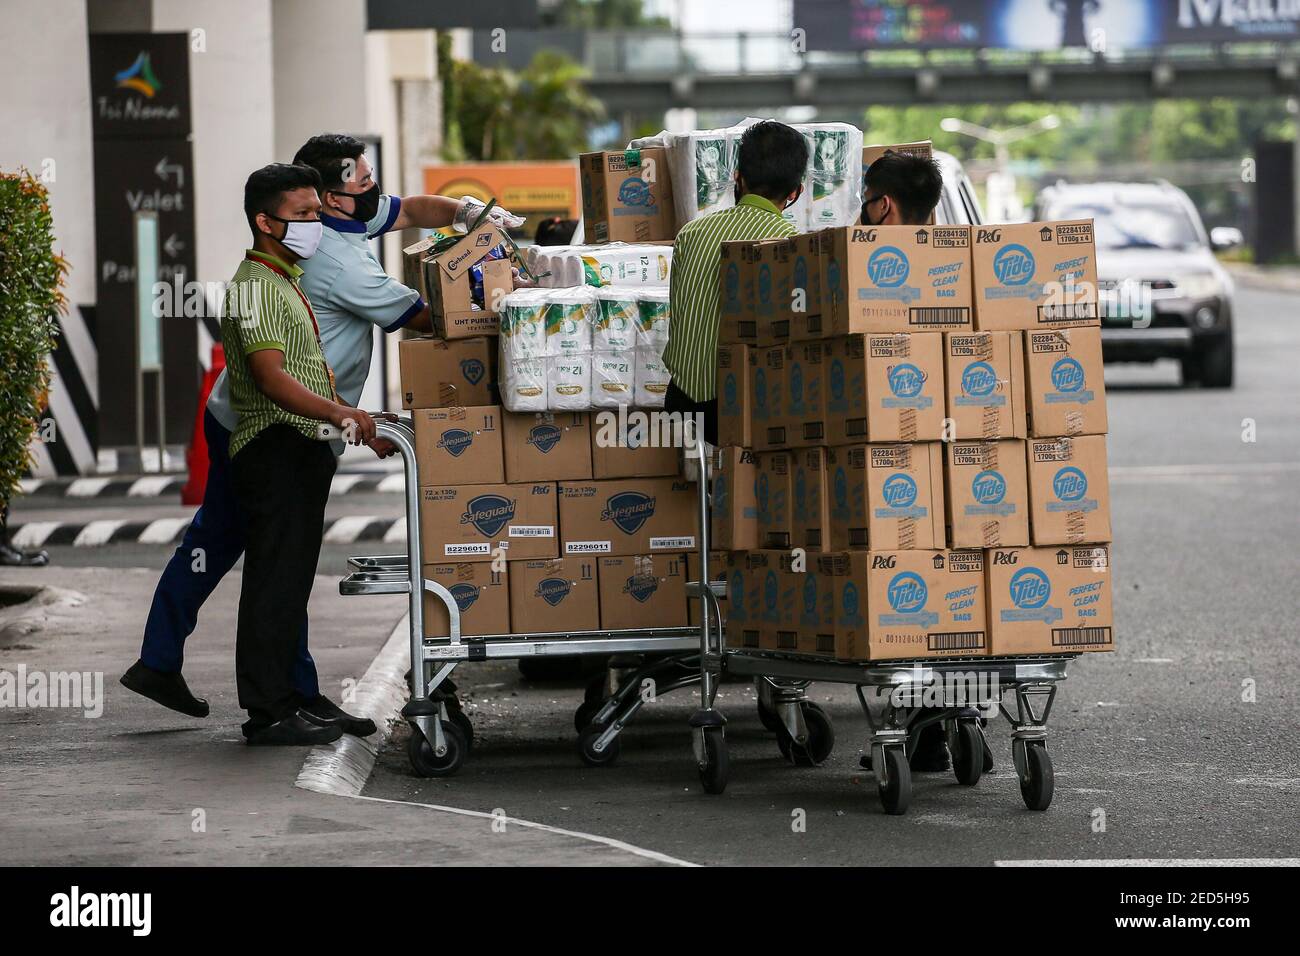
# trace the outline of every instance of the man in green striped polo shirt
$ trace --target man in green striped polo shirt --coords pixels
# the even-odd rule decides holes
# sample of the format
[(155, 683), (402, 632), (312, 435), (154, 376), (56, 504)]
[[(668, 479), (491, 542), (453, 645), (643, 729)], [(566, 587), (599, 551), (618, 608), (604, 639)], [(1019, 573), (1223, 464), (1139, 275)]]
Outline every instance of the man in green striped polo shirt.
[(299, 286), (299, 261), (313, 256), (321, 237), (319, 174), (307, 167), (273, 164), (253, 173), (245, 185), (244, 208), (254, 239), (228, 290), (222, 328), (233, 408), (239, 419), (229, 444), (231, 481), (244, 530), (244, 560), (236, 642), (236, 671), (239, 702), (250, 714), (242, 730), (250, 745), (287, 745), (331, 742), (342, 735), (339, 725), (313, 720), (292, 680), (322, 539), (324, 514), (336, 460), (328, 442), (316, 439), (322, 423), (335, 425), (356, 445), (375, 438), (375, 424), (367, 413), (340, 403), (320, 342), (319, 328), (309, 300)]
[(670, 283), (669, 341), (663, 357), (671, 378), (665, 401), (666, 411), (703, 415), (705, 441), (717, 444), (717, 359), (720, 312), (718, 277), (722, 242), (780, 238), (794, 235), (797, 230), (782, 218), (781, 211), (799, 199), (809, 156), (805, 138), (790, 126), (769, 119), (749, 127), (742, 136), (737, 156), (736, 206), (686, 223), (676, 236)]

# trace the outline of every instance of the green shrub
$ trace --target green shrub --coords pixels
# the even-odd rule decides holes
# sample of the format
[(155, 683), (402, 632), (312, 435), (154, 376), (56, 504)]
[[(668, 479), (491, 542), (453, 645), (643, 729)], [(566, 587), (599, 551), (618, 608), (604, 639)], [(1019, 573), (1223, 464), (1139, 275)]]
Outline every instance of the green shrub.
[(0, 508), (8, 505), (30, 463), (29, 445), (45, 402), (50, 380), (48, 356), (56, 344), (57, 325), (55, 316), (66, 308), (63, 285), (68, 263), (53, 251), (52, 221), (46, 188), (25, 169), (15, 174), (0, 172)]

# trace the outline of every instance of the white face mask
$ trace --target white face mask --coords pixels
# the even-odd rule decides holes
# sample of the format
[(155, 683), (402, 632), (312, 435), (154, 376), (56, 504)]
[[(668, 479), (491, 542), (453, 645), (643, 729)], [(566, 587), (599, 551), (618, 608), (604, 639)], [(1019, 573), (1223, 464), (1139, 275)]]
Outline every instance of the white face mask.
[(319, 220), (286, 220), (273, 216), (268, 217), (285, 223), (286, 228), (285, 235), (278, 240), (301, 259), (309, 259), (314, 255), (320, 243), (323, 233), (323, 223)]

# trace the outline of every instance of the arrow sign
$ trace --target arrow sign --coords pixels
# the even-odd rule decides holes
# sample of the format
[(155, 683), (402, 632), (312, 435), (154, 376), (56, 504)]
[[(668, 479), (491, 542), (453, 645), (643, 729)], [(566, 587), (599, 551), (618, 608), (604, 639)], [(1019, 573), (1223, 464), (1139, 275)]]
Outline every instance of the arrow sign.
[(180, 252), (185, 248), (185, 243), (179, 239), (180, 238), (173, 232), (164, 243), (162, 248), (170, 258), (176, 258)]
[(169, 157), (163, 156), (162, 158), (154, 168), (156, 175), (162, 180), (166, 181), (170, 172), (174, 172), (176, 177), (177, 188), (184, 188), (184, 169), (180, 164), (169, 163)]

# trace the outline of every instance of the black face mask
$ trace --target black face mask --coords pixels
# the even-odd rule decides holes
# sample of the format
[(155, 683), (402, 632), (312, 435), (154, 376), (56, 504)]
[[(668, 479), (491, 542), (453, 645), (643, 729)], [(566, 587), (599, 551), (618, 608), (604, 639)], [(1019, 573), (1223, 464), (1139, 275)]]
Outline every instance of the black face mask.
[(340, 191), (333, 191), (335, 195), (346, 196), (354, 200), (355, 206), (351, 218), (363, 222), (369, 222), (377, 215), (381, 193), (379, 185), (375, 183), (370, 189), (358, 194), (351, 194)]

